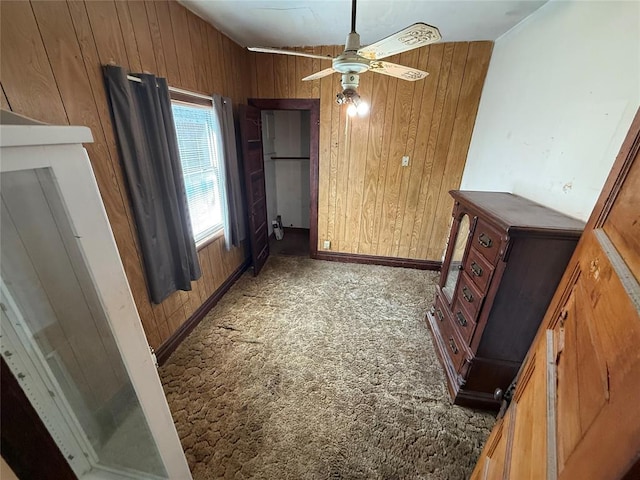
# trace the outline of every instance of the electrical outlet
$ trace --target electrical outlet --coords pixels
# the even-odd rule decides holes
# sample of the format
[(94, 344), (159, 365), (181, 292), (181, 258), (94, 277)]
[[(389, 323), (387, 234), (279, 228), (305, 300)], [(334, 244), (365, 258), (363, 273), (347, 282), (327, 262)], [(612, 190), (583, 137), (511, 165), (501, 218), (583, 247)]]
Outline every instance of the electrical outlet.
[(329, 249), (330, 249), (331, 242), (329, 240), (325, 240), (323, 244), (323, 248), (328, 250)]
[(409, 156), (403, 156), (401, 165), (404, 166), (408, 166), (409, 164)]

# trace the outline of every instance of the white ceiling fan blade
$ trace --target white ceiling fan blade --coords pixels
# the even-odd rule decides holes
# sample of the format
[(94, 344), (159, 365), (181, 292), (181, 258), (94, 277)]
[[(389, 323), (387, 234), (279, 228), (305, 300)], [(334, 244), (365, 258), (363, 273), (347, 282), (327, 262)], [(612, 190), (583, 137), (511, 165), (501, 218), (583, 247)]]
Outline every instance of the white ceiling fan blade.
[(357, 53), (366, 58), (374, 60), (383, 58), (427, 45), (438, 41), (442, 38), (437, 28), (423, 23), (416, 23), (392, 35), (365, 47), (360, 48)]
[(283, 54), (288, 55), (305, 57), (324, 60), (332, 60), (334, 57), (327, 55), (319, 55), (307, 53), (299, 51), (280, 49), (268, 47), (247, 47), (250, 51), (262, 53), (279, 54)]
[(378, 61), (371, 61), (369, 71), (383, 74), (399, 78), (410, 81), (416, 81), (427, 77), (428, 73), (420, 70), (388, 62)]
[(331, 67), (318, 72), (317, 72), (302, 79), (302, 81), (307, 81), (319, 79), (329, 75), (335, 72), (335, 70)]

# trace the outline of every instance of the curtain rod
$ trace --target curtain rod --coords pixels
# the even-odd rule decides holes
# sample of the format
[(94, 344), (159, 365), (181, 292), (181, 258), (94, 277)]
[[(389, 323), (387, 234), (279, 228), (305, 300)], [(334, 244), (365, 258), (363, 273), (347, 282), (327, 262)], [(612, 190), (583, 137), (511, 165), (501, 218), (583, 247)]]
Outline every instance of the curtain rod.
[[(175, 87), (168, 86), (168, 90), (174, 92), (192, 96), (208, 100), (213, 102), (213, 97), (182, 89)], [(133, 81), (140, 83), (143, 81), (138, 77), (130, 75), (126, 75), (128, 80)]]

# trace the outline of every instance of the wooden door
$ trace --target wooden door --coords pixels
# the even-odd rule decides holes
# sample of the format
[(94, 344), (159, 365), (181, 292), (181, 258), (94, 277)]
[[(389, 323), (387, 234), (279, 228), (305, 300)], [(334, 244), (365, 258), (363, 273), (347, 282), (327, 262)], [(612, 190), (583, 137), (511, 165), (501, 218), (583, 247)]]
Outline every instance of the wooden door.
[(640, 162), (640, 114), (639, 110), (610, 175), (519, 374), (513, 399), (503, 418), (498, 421), (473, 472), (472, 479), (629, 479), (638, 473), (640, 461)]
[(251, 106), (241, 105), (240, 110), (240, 129), (242, 148), (249, 221), (249, 233), (254, 275), (258, 275), (269, 255), (268, 231), (266, 205), (266, 196), (263, 151), (261, 137), (261, 117), (260, 110)]

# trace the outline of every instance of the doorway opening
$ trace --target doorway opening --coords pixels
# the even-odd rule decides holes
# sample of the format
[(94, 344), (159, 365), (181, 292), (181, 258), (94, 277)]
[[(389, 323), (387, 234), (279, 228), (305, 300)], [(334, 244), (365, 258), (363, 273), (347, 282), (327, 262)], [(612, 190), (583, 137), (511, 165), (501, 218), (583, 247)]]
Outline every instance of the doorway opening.
[(318, 171), (319, 100), (297, 99), (250, 99), (249, 104), (261, 110), (263, 154), (270, 254), (304, 256), (315, 258), (317, 254), (317, 217)]
[(262, 124), (263, 152), (268, 225), (269, 229), (269, 248), (271, 254), (282, 255), (309, 256), (310, 198), (309, 169), (309, 126), (310, 112), (306, 110), (261, 110)]

